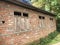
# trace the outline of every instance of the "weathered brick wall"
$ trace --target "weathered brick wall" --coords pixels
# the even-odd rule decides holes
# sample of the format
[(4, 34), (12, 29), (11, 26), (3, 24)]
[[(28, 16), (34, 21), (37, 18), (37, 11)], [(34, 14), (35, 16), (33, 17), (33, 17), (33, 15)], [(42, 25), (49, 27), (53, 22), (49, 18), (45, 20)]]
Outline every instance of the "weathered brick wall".
[[(5, 23), (3, 24), (2, 23), (0, 24), (0, 45), (22, 45), (29, 42), (34, 41), (34, 40), (38, 40), (39, 38), (47, 36), (50, 33), (56, 30), (56, 21), (54, 17), (52, 17), (54, 19), (53, 21), (50, 20), (50, 18), (52, 16), (46, 15), (46, 14), (39, 13), (25, 8), (14, 5), (14, 4), (6, 3), (6, 2), (2, 2), (2, 1), (0, 1), (0, 23), (1, 21), (5, 21)], [(29, 22), (30, 22), (30, 28), (29, 31), (26, 31), (21, 33), (21, 32), (20, 33), (16, 33), (15, 27), (16, 25), (15, 25), (15, 17), (14, 17), (14, 11), (19, 11), (19, 12), (27, 12), (29, 15), (28, 19), (29, 19)], [(41, 15), (41, 16), (45, 16), (45, 19), (44, 19), (44, 27), (43, 28), (39, 27), (39, 24), (40, 24), (39, 22), (41, 22), (41, 19), (39, 19), (39, 15)], [(52, 24), (54, 25), (51, 27)], [(53, 23), (52, 22), (53, 22)], [(51, 24), (52, 23), (52, 24)]]

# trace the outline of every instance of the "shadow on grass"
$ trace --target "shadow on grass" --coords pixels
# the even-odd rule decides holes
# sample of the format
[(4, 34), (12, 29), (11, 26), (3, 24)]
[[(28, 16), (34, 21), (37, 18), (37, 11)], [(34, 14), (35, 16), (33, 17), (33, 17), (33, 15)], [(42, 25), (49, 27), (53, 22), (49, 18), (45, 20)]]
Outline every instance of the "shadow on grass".
[(57, 31), (55, 31), (49, 34), (49, 35), (44, 38), (40, 38), (39, 40), (26, 44), (27, 45), (48, 45), (48, 43), (49, 43), (60, 33)]

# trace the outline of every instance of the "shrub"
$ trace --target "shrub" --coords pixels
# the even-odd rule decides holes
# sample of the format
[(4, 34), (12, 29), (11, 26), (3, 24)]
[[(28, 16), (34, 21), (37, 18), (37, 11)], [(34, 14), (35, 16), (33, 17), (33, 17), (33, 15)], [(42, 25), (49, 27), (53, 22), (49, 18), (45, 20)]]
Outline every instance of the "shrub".
[(57, 31), (60, 32), (60, 18), (58, 18), (57, 21)]

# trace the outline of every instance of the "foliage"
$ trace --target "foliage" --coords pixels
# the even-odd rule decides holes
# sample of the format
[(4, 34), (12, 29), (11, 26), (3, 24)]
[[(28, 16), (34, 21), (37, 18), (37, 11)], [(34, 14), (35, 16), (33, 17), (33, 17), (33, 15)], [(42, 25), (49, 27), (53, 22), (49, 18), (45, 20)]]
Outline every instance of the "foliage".
[(57, 21), (57, 31), (59, 31), (60, 33), (60, 18), (58, 18)]
[(55, 14), (59, 17), (60, 17), (60, 0), (31, 0), (33, 6), (40, 8), (47, 11)]

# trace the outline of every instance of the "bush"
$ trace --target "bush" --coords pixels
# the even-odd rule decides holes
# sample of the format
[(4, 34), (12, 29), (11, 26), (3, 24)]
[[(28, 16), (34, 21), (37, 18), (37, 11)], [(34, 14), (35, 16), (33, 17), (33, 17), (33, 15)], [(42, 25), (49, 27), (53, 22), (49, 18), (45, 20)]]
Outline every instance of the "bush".
[(57, 21), (57, 31), (60, 32), (60, 18), (58, 18)]

